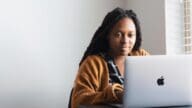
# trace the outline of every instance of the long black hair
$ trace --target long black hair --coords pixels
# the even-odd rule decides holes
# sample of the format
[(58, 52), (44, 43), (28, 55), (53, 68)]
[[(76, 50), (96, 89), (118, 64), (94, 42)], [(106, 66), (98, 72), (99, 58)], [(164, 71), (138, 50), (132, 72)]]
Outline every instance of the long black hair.
[(81, 60), (79, 66), (84, 61), (87, 56), (92, 55), (96, 55), (100, 53), (107, 53), (109, 49), (109, 44), (107, 38), (107, 37), (115, 24), (120, 20), (125, 17), (127, 17), (133, 20), (134, 23), (136, 28), (136, 41), (134, 46), (132, 50), (133, 51), (138, 50), (140, 48), (142, 39), (141, 36), (140, 24), (136, 14), (131, 10), (124, 10), (118, 7), (113, 10), (106, 15), (101, 25), (97, 30), (94, 35), (92, 39), (83, 56)]

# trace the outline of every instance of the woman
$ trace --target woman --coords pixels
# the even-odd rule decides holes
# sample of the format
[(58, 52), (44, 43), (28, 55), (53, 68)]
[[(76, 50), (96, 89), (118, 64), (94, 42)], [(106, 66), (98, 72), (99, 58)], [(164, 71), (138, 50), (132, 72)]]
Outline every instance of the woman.
[(98, 29), (94, 35), (90, 44), (85, 52), (83, 57), (81, 61), (77, 76), (74, 84), (71, 103), (72, 108), (76, 108), (80, 105), (98, 104), (111, 103), (122, 103), (123, 89), (123, 80), (124, 72), (125, 66), (124, 68), (125, 57), (129, 55), (130, 56), (134, 55), (135, 56), (143, 56), (148, 55), (148, 52), (140, 48), (142, 39), (141, 38), (141, 34), (139, 22), (135, 13), (131, 10), (124, 10), (120, 8), (116, 8), (110, 12), (106, 15), (102, 24)]

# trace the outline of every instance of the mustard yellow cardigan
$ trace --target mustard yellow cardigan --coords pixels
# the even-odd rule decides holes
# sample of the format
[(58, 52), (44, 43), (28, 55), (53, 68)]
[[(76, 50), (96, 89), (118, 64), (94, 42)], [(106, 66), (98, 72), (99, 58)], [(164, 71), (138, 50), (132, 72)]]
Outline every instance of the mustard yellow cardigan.
[[(97, 55), (91, 55), (86, 58), (80, 66), (75, 80), (72, 94), (71, 103), (72, 108), (78, 108), (79, 105), (99, 104), (108, 103), (121, 103), (121, 99), (117, 96), (115, 91), (118, 91), (123, 92), (123, 86), (119, 84), (110, 84), (109, 81), (109, 72), (107, 64), (105, 60), (101, 57)], [(142, 56), (149, 55), (149, 53), (142, 49), (130, 53), (131, 56)]]

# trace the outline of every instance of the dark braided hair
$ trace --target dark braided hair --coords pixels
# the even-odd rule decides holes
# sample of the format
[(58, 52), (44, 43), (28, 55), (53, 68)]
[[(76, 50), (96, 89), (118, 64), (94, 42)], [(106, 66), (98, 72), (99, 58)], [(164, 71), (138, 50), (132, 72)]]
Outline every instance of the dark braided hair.
[(113, 10), (106, 15), (101, 25), (97, 30), (94, 35), (91, 41), (91, 42), (87, 48), (87, 49), (84, 54), (82, 60), (81, 58), (80, 65), (85, 60), (87, 56), (92, 55), (96, 55), (100, 53), (107, 53), (110, 48), (109, 49), (109, 45), (107, 37), (111, 31), (113, 27), (117, 22), (123, 18), (127, 17), (133, 20), (134, 23), (136, 28), (136, 41), (134, 46), (132, 50), (133, 51), (138, 50), (140, 48), (142, 39), (141, 36), (140, 24), (138, 19), (135, 13), (131, 10), (124, 10), (118, 7)]

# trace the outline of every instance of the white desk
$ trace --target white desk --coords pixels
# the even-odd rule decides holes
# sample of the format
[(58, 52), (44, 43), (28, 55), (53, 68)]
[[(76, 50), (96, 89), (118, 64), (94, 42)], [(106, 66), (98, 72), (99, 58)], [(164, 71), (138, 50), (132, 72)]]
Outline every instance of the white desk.
[[(113, 105), (115, 106), (109, 105), (86, 105), (88, 106), (84, 105), (82, 105), (78, 108), (123, 108), (123, 106), (121, 105)], [(181, 106), (177, 107), (173, 106), (174, 107), (154, 107), (157, 108), (192, 108), (192, 106)]]

